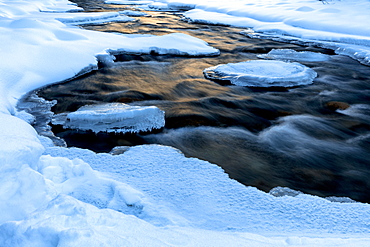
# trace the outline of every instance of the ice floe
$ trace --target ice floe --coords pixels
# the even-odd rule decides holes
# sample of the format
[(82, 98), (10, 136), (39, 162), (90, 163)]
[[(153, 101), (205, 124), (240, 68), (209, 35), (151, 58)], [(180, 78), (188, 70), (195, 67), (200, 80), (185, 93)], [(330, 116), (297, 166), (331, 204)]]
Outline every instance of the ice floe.
[(127, 16), (133, 17), (137, 17), (150, 16), (150, 15), (144, 12), (138, 11), (129, 10), (125, 10), (123, 11), (119, 11), (120, 14), (123, 14)]
[(153, 3), (153, 1), (149, 1), (133, 0), (106, 0), (105, 3), (110, 4), (127, 5), (145, 5)]
[(233, 84), (239, 86), (258, 87), (290, 87), (311, 84), (317, 75), (315, 71), (301, 64), (280, 61), (262, 60), (253, 60), (245, 62), (224, 64), (208, 68), (203, 71), (207, 79), (229, 81)]
[(290, 49), (272, 49), (269, 53), (265, 54), (259, 55), (257, 57), (265, 59), (279, 60), (288, 61), (312, 62), (327, 61), (330, 57), (330, 56), (323, 54), (314, 52), (306, 51), (298, 52), (294, 50)]
[(107, 103), (109, 104), (87, 105), (80, 108), (77, 111), (66, 114), (61, 114), (56, 116), (53, 122), (55, 124), (62, 124), (66, 128), (85, 130), (90, 130), (97, 133), (100, 132), (108, 132), (125, 133), (129, 132), (133, 133), (143, 131), (149, 131), (153, 129), (159, 129), (163, 127), (165, 123), (164, 116), (164, 112), (154, 106), (131, 106), (121, 103)]

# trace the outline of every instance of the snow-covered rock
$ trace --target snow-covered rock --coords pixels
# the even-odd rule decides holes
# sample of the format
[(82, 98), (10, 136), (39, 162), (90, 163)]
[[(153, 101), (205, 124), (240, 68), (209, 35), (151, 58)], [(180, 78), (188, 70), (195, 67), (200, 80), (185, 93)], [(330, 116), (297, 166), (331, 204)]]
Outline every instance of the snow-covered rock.
[(211, 67), (204, 70), (205, 77), (209, 79), (230, 81), (232, 84), (240, 86), (257, 87), (290, 87), (311, 84), (317, 75), (315, 71), (299, 63), (292, 63), (280, 61), (256, 60), (252, 60), (244, 62), (224, 64)]
[[(96, 133), (101, 132), (110, 132), (123, 133), (132, 132), (149, 131), (153, 129), (158, 129), (163, 127), (165, 123), (164, 116), (164, 112), (154, 106), (131, 106), (121, 103), (107, 103), (109, 104), (87, 105), (80, 108), (77, 111), (57, 116), (57, 120), (53, 123), (62, 123), (65, 128), (84, 130), (91, 130)], [(64, 124), (61, 118), (65, 117)]]

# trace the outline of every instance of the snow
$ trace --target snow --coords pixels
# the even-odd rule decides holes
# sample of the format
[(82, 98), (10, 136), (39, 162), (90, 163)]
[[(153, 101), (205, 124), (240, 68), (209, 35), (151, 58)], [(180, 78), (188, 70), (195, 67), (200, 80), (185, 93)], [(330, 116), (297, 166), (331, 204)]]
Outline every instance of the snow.
[[(75, 25), (113, 21), (131, 21), (121, 13), (77, 13), (82, 10), (67, 0), (0, 0), (0, 99), (0, 240), (0, 246), (251, 246), (370, 246), (370, 205), (361, 203), (340, 203), (309, 195), (275, 197), (251, 187), (246, 187), (229, 178), (220, 167), (194, 158), (187, 158), (177, 150), (166, 146), (150, 145), (132, 147), (121, 155), (99, 154), (84, 149), (54, 147), (49, 139), (39, 136), (29, 123), (35, 120), (25, 112), (15, 108), (20, 98), (32, 90), (85, 73), (96, 68), (98, 59), (114, 63), (112, 55), (120, 53), (155, 53), (193, 56), (216, 55), (220, 52), (201, 40), (179, 33), (160, 36), (132, 36), (83, 30)], [(315, 0), (242, 0), (221, 1), (217, 0), (191, 1), (187, 0), (128, 1), (133, 4), (152, 5), (158, 9), (179, 7), (191, 10), (185, 15), (195, 21), (214, 22), (252, 28), (244, 34), (256, 37), (277, 39), (289, 42), (310, 42), (316, 45), (336, 49), (336, 53), (345, 54), (369, 65), (369, 2), (364, 0), (353, 2), (348, 0), (330, 1), (328, 5)], [(258, 137), (273, 147), (274, 139), (283, 140), (287, 135), (303, 148), (310, 143), (300, 131), (294, 132), (294, 124), (319, 120), (305, 116), (291, 116), (283, 119), (281, 124), (267, 130)], [(365, 118), (368, 110), (359, 105), (343, 110), (342, 114)], [(280, 152), (290, 152), (289, 146), (274, 146)], [(284, 62), (264, 60), (273, 67)], [(285, 62), (279, 68), (291, 73)]]
[[(225, 3), (219, 0), (210, 0), (194, 5), (190, 2), (188, 5), (195, 8), (185, 13), (185, 16), (194, 22), (217, 24), (231, 25), (240, 27), (251, 28), (246, 34), (256, 38), (262, 35), (269, 38), (291, 41), (291, 39), (299, 39), (309, 43), (334, 49), (338, 54), (342, 54), (350, 56), (366, 64), (370, 64), (370, 27), (368, 24), (368, 13), (370, 10), (370, 6), (367, 0), (356, 1), (356, 4), (349, 0), (338, 1), (334, 0), (324, 4), (321, 1), (313, 0), (304, 1), (300, 0), (284, 1), (274, 0), (267, 1), (261, 0), (247, 0), (245, 1), (235, 0)], [(185, 0), (181, 1), (175, 1), (187, 3), (188, 1)]]
[(106, 1), (105, 2), (105, 3), (109, 4), (113, 4), (130, 5), (144, 5), (153, 3), (153, 1), (149, 1), (133, 0), (108, 0)]
[[(83, 130), (91, 130), (96, 133), (101, 132), (106, 132), (125, 133), (129, 132), (133, 133), (141, 131), (149, 131), (153, 129), (159, 129), (163, 127), (165, 123), (164, 116), (164, 112), (154, 106), (131, 106), (121, 103), (107, 103), (109, 104), (87, 105), (79, 108), (77, 111), (66, 114), (62, 114), (54, 117), (59, 121), (54, 121), (54, 125), (56, 123), (62, 124), (64, 128), (67, 128)], [(60, 120), (64, 117), (64, 121)]]
[(257, 56), (257, 57), (265, 59), (266, 59), (289, 61), (311, 62), (327, 61), (330, 57), (331, 56), (323, 54), (307, 51), (298, 52), (294, 50), (290, 49), (272, 49), (271, 51), (266, 54), (258, 55)]
[[(292, 197), (284, 197), (278, 198), (251, 187), (247, 187), (229, 178), (220, 167), (194, 158), (187, 158), (176, 149), (158, 145), (134, 146), (121, 155), (96, 154), (90, 151), (76, 148), (69, 149), (54, 147), (47, 149), (45, 153), (54, 156), (65, 156), (72, 160), (78, 158), (91, 165), (94, 170), (107, 172), (117, 181), (124, 181), (140, 191), (145, 191), (145, 196), (142, 200), (143, 210), (146, 210), (146, 214), (138, 213), (138, 217), (146, 221), (159, 226), (173, 224), (201, 229), (224, 231), (230, 230), (234, 231), (268, 235), (280, 231), (286, 234), (299, 236), (301, 231), (312, 234), (319, 231), (322, 235), (333, 234), (340, 234), (344, 232), (355, 234), (359, 231), (369, 232), (368, 223), (370, 212), (362, 212), (358, 210), (369, 205), (358, 203), (343, 204), (333, 203), (325, 199), (302, 194)], [(271, 222), (267, 229), (266, 226), (267, 222)], [(303, 215), (311, 215), (307, 218)]]
[(203, 71), (207, 79), (230, 81), (232, 84), (240, 86), (257, 87), (290, 87), (309, 84), (313, 83), (313, 79), (318, 75), (315, 71), (301, 64), (279, 61), (253, 60), (244, 62), (224, 64), (208, 68)]

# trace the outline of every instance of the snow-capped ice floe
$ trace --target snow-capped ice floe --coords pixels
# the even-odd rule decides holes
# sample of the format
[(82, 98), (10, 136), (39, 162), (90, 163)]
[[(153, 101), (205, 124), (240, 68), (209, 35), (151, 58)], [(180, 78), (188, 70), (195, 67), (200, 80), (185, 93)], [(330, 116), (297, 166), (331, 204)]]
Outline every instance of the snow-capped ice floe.
[(119, 13), (127, 16), (136, 17), (150, 16), (150, 15), (144, 12), (138, 11), (129, 10), (125, 10), (123, 11), (119, 11)]
[[(184, 56), (212, 56), (221, 54), (219, 50), (210, 46), (204, 41), (194, 37), (181, 33), (173, 33), (161, 36), (134, 35), (130, 36), (126, 35), (120, 35), (126, 38), (126, 43), (123, 48), (113, 49), (106, 49), (110, 54), (123, 53), (132, 53), (139, 54), (137, 53), (148, 54), (153, 53), (161, 55), (168, 54)], [(150, 46), (148, 42), (148, 41), (150, 41)]]
[(127, 5), (145, 5), (153, 3), (153, 1), (149, 1), (135, 0), (106, 0), (105, 3), (110, 4)]
[(298, 52), (294, 50), (290, 49), (272, 49), (269, 53), (260, 55), (257, 55), (257, 57), (265, 59), (289, 61), (314, 62), (324, 61), (329, 60), (330, 56), (323, 54), (314, 52), (306, 51)]
[[(131, 106), (121, 103), (107, 103), (109, 104), (87, 105), (80, 108), (77, 111), (69, 113), (65, 115), (63, 114), (56, 117), (57, 121), (53, 121), (54, 125), (56, 123), (63, 124), (64, 128), (67, 128), (83, 130), (91, 130), (96, 133), (101, 132), (113, 132), (122, 133), (131, 132), (133, 133), (143, 131), (149, 131), (153, 129), (159, 129), (163, 127), (165, 123), (164, 116), (164, 112), (154, 106)], [(60, 119), (64, 117), (65, 118), (64, 122)]]
[(315, 71), (301, 64), (280, 61), (258, 60), (253, 60), (245, 62), (224, 64), (208, 68), (204, 70), (206, 78), (214, 80), (223, 80), (230, 81), (232, 84), (240, 86), (257, 87), (290, 87), (311, 84), (317, 75)]
[(145, 5), (141, 5), (140, 8), (141, 9), (149, 11), (163, 11), (172, 12), (177, 11), (179, 10), (170, 8), (168, 4), (167, 3), (159, 2), (152, 2), (152, 3)]

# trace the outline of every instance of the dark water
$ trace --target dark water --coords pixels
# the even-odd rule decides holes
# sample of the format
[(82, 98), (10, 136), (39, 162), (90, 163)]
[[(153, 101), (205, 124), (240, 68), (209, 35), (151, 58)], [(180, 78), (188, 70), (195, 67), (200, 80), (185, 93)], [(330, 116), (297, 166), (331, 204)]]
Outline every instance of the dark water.
[[(370, 68), (347, 57), (334, 55), (333, 51), (266, 40), (250, 39), (240, 34), (243, 29), (221, 26), (191, 24), (181, 20), (177, 13), (148, 12), (152, 17), (140, 17), (137, 22), (83, 26), (87, 29), (128, 34), (150, 34), (161, 35), (174, 32), (182, 32), (204, 40), (221, 51), (221, 56), (200, 58), (146, 55), (119, 55), (115, 65), (103, 68), (84, 76), (62, 84), (52, 86), (39, 91), (38, 95), (48, 100), (57, 100), (58, 104), (52, 108), (55, 113), (74, 111), (83, 105), (105, 102), (121, 102), (136, 105), (155, 105), (166, 112), (166, 125), (163, 129), (150, 133), (120, 135), (116, 134), (92, 133), (63, 129), (59, 126), (53, 126), (54, 133), (65, 139), (69, 146), (88, 148), (98, 152), (108, 152), (115, 146), (128, 146), (149, 143), (171, 145), (183, 151), (185, 155), (206, 160), (219, 165), (233, 178), (245, 184), (267, 191), (276, 186), (283, 186), (321, 196), (347, 196), (359, 201), (370, 202), (370, 86)], [(221, 84), (205, 79), (202, 72), (205, 68), (219, 64), (257, 59), (256, 55), (266, 53), (274, 48), (287, 48), (299, 51), (309, 50), (331, 55), (330, 61), (321, 62), (302, 62), (317, 71), (318, 75), (313, 85), (287, 89), (279, 88), (268, 89), (250, 88)], [(76, 1), (88, 11), (114, 11), (133, 8), (127, 6), (105, 5), (98, 1)], [(337, 109), (348, 109), (341, 113)]]

